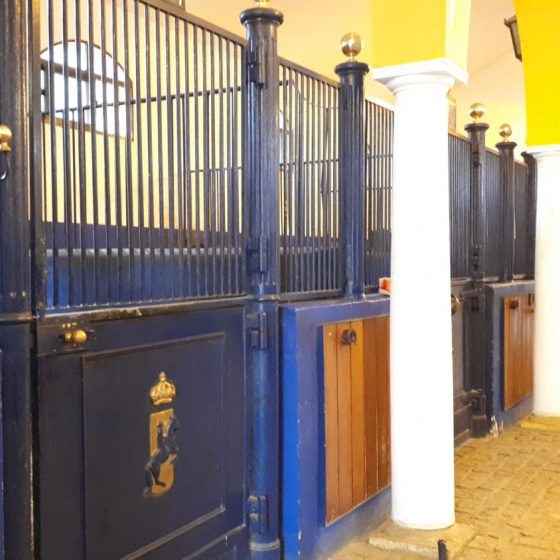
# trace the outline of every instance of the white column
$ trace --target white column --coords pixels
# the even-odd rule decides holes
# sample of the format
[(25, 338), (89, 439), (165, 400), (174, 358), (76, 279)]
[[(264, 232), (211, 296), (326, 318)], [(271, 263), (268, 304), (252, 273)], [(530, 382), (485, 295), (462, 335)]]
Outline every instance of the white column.
[(533, 154), (537, 163), (537, 206), (536, 229), (535, 281), (535, 320), (534, 343), (534, 411), (535, 415), (560, 417), (560, 247), (560, 146), (545, 146), (537, 148), (528, 148), (528, 152)]
[(445, 59), (375, 70), (372, 76), (384, 82), (395, 93), (391, 274), (391, 342), (390, 347), (391, 389), (392, 507), (392, 518), (396, 523), (410, 528), (431, 530), (449, 527), (455, 522), (454, 501), (454, 451), (452, 344), (451, 336), (448, 141), (448, 91), (456, 78), (466, 81), (466, 74)]

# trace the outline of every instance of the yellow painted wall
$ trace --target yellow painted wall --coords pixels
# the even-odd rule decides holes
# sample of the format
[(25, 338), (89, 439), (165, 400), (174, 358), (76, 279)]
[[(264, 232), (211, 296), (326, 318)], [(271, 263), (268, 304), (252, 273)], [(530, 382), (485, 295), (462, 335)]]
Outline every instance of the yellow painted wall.
[[(279, 30), (278, 50), (281, 56), (328, 77), (338, 79), (334, 71), (335, 65), (346, 60), (339, 49), (339, 41), (344, 34), (351, 31), (359, 33), (364, 41), (364, 49), (358, 59), (371, 64), (374, 50), (372, 20), (373, 9), (371, 0), (355, 0), (351, 3), (334, 0), (271, 0), (270, 7), (280, 10), (286, 18)], [(246, 32), (239, 21), (239, 14), (244, 10), (255, 5), (251, 0), (187, 0), (187, 11), (242, 36)], [(385, 86), (370, 79), (366, 81), (366, 93), (389, 102), (393, 102), (393, 96)]]
[(466, 70), (468, 36), (470, 13), (470, 0), (373, 0), (372, 5), (373, 55), (372, 59), (374, 67), (382, 67), (442, 58), (447, 58)]
[(526, 142), (530, 146), (560, 144), (560, 106), (558, 93), (560, 88), (560, 2), (556, 0), (515, 0), (515, 4), (520, 30), (525, 82), (528, 133)]

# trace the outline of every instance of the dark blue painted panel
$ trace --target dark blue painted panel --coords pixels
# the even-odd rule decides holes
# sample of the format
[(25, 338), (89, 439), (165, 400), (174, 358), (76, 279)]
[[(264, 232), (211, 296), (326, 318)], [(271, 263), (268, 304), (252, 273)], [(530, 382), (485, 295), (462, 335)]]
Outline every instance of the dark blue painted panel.
[(532, 397), (528, 397), (508, 410), (504, 410), (504, 298), (530, 293), (534, 293), (535, 287), (534, 281), (518, 281), (520, 282), (492, 284), (486, 286), (486, 299), (488, 307), (486, 316), (488, 337), (487, 342), (487, 378), (489, 382), (487, 395), (488, 401), (488, 418), (495, 416), (498, 426), (513, 424), (531, 412), (533, 401)]
[(282, 356), (282, 415), (283, 430), (282, 447), (283, 452), (282, 471), (282, 533), (286, 560), (324, 558), (345, 544), (348, 540), (380, 523), (389, 511), (389, 491), (385, 491), (329, 526), (325, 526), (324, 385), (322, 356), (323, 348), (321, 325), (329, 323), (359, 319), (387, 314), (389, 310), (389, 298), (374, 296), (365, 300), (341, 300), (322, 302), (310, 302), (286, 305), (281, 310)]
[[(39, 415), (42, 468), (40, 474), (41, 536), (41, 559), (54, 559), (143, 558), (151, 560), (172, 560), (200, 554), (205, 559), (211, 550), (233, 560), (240, 550), (246, 552), (248, 535), (245, 524), (246, 464), (246, 385), (244, 355), (244, 307), (239, 305), (226, 309), (203, 310), (93, 323), (88, 351), (84, 353), (49, 353), (41, 357), (39, 371)], [(158, 498), (144, 497), (145, 468), (150, 456), (149, 415), (161, 409), (152, 405), (148, 393), (157, 380), (159, 371), (165, 371), (176, 386), (177, 394), (171, 406), (181, 426), (178, 435), (179, 457), (175, 463), (175, 478), (173, 488)], [(44, 330), (55, 328), (45, 325)]]

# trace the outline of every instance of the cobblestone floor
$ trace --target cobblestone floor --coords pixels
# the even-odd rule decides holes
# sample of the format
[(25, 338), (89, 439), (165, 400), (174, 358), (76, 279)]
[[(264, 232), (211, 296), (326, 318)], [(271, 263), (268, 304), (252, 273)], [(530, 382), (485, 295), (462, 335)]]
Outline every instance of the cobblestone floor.
[[(457, 560), (560, 560), (560, 432), (540, 431), (522, 429), (516, 426), (506, 429), (500, 437), (481, 440), (471, 440), (456, 451), (456, 516), (458, 522), (470, 525), (475, 529), (475, 536)], [(342, 551), (332, 560), (407, 560), (419, 557), (400, 553), (383, 553), (362, 542), (357, 542)]]

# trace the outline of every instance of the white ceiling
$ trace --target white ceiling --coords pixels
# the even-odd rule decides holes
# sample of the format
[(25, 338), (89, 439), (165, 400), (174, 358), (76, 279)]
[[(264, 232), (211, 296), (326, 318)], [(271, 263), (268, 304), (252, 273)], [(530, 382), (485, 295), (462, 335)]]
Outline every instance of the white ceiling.
[(504, 19), (508, 18), (515, 14), (514, 0), (472, 0), (468, 64), (468, 71), (471, 76), (479, 72), (509, 52), (514, 57), (511, 37), (508, 29), (504, 24)]

